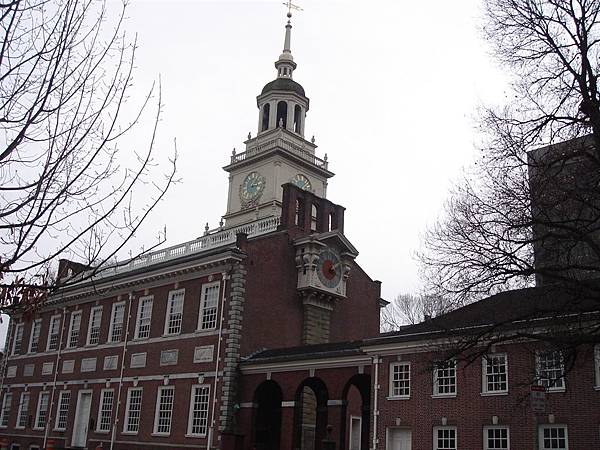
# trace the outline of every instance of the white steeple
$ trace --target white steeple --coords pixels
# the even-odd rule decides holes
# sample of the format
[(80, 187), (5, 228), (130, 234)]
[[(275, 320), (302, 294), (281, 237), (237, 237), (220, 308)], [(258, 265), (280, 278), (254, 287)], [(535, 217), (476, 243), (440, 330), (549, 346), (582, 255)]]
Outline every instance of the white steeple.
[(291, 30), (292, 26), (290, 21), (292, 15), (291, 12), (287, 12), (288, 21), (285, 28), (286, 28), (284, 44), (284, 48), (282, 53), (279, 57), (278, 61), (275, 62), (275, 66), (277, 70), (278, 74), (278, 78), (287, 78), (292, 79), (293, 70), (295, 69), (297, 65), (293, 60), (293, 57), (291, 51)]

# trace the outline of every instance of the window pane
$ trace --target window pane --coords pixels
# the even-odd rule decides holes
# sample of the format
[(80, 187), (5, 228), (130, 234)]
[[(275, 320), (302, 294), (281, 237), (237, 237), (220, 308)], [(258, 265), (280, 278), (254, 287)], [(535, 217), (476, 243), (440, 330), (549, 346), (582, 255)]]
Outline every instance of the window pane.
[(174, 396), (174, 387), (164, 387), (159, 389), (159, 403), (155, 428), (156, 433), (170, 434), (172, 411)]
[(207, 431), (208, 420), (209, 386), (195, 386), (192, 390), (192, 407), (190, 413), (189, 433), (193, 435), (206, 435)]
[(211, 286), (204, 286), (203, 291), (201, 318), (201, 329), (203, 330), (216, 328), (219, 291), (219, 283)]
[(128, 403), (127, 407), (126, 432), (138, 432), (139, 428), (141, 413), (142, 392), (142, 388), (136, 388), (134, 389), (130, 389), (128, 393)]

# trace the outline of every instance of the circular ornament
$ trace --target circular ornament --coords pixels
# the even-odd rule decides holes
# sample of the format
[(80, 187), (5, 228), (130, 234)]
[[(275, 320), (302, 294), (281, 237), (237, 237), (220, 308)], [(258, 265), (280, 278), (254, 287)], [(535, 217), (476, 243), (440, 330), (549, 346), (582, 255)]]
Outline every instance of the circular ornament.
[(298, 187), (305, 190), (310, 191), (312, 188), (310, 181), (305, 175), (301, 174), (297, 174), (291, 181), (291, 183), (292, 183)]
[(254, 202), (259, 199), (262, 194), (265, 187), (266, 181), (265, 177), (261, 175), (257, 172), (253, 171), (246, 176), (242, 183), (240, 187), (240, 198), (244, 204)]
[(332, 249), (324, 249), (319, 255), (317, 266), (317, 271), (319, 279), (323, 286), (329, 288), (333, 288), (337, 287), (341, 280), (342, 276), (342, 264), (338, 255)]

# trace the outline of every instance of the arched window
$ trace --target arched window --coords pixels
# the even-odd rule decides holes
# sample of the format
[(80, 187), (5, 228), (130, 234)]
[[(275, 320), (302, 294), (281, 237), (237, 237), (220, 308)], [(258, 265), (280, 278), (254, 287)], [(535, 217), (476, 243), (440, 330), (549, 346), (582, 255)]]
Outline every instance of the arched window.
[(287, 102), (283, 101), (279, 101), (277, 105), (277, 127), (279, 127), (286, 128), (287, 124)]
[(301, 133), (301, 107), (297, 104), (294, 109), (294, 131), (299, 134)]
[(311, 231), (317, 231), (317, 225), (318, 209), (317, 205), (313, 204), (312, 203), (311, 214), (311, 225), (310, 227)]
[(270, 104), (268, 103), (264, 105), (263, 109), (262, 124), (261, 131), (263, 131), (267, 130), (269, 126), (270, 110)]

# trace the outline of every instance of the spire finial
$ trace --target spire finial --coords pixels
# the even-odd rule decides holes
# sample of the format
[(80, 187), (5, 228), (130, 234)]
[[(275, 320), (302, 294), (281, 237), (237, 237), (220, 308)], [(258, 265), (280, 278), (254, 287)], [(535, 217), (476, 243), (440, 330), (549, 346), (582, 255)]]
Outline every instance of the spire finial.
[(275, 65), (278, 71), (278, 78), (292, 78), (293, 71), (296, 67), (291, 52), (291, 32), (292, 24), (291, 26), (292, 9), (300, 11), (303, 9), (297, 5), (293, 4), (291, 0), (282, 3), (288, 8), (287, 16), (288, 20), (286, 26), (285, 38), (283, 51)]

